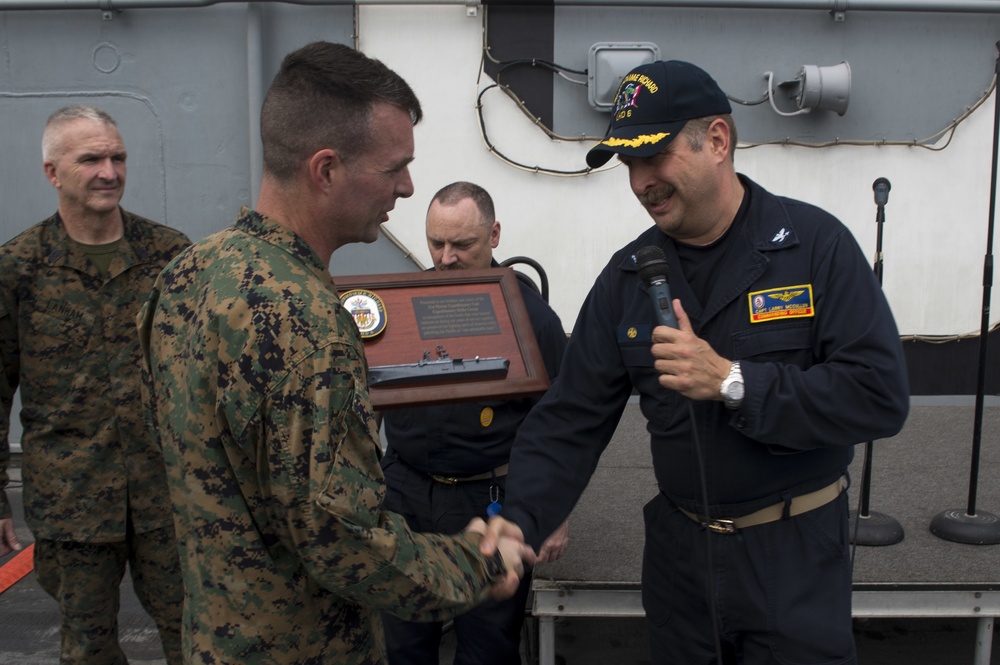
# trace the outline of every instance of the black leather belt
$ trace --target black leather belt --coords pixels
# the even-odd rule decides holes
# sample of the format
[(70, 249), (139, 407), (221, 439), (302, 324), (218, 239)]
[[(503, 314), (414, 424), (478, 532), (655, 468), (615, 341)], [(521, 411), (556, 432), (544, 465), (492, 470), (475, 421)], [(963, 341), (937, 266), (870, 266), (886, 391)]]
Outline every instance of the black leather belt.
[(509, 464), (505, 463), (494, 470), (470, 476), (459, 477), (435, 475), (436, 474), (427, 474), (435, 481), (443, 484), (454, 485), (464, 482), (482, 480), (487, 480), (496, 477), (507, 476)]

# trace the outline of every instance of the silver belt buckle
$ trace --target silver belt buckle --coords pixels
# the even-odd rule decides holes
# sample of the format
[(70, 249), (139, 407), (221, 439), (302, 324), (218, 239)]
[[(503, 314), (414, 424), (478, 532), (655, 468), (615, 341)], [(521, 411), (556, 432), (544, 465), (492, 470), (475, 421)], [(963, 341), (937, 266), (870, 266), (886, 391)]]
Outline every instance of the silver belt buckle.
[(703, 525), (710, 530), (722, 534), (734, 534), (737, 532), (737, 528), (732, 520), (718, 519), (715, 519), (703, 522)]

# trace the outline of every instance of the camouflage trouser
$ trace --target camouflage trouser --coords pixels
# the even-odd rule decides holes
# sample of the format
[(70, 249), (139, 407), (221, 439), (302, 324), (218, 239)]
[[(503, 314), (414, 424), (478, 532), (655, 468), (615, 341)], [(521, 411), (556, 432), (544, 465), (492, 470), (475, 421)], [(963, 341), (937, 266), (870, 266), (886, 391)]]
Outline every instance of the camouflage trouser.
[(61, 616), (61, 665), (120, 665), (128, 662), (118, 643), (119, 586), (128, 565), (136, 594), (144, 608), (156, 622), (167, 661), (170, 665), (181, 665), (180, 633), (183, 593), (177, 549), (173, 531), (172, 527), (139, 534), (129, 533), (127, 543), (89, 543), (43, 540), (36, 540), (34, 554), (35, 575), (39, 585), (60, 604)]

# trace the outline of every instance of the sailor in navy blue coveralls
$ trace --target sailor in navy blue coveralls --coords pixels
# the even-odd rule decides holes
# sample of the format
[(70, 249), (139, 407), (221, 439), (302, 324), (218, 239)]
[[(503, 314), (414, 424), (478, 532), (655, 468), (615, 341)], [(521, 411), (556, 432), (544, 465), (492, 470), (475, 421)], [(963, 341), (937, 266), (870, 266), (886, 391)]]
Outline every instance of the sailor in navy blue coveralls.
[[(538, 398), (469, 402), (426, 407), (386, 410), (383, 416), (388, 447), (382, 463), (387, 486), (385, 508), (403, 515), (412, 529), (422, 532), (454, 533), (463, 530), (474, 517), (488, 518), (489, 504), (504, 505), (508, 457), (517, 429)], [(437, 194), (428, 213), (428, 243), (438, 269), (499, 266), (492, 258), (487, 226), (467, 222), (478, 213), (467, 194), (479, 196), (487, 209), (477, 215), (493, 225), (499, 239), (499, 224), (494, 221), (492, 203), (483, 189), (469, 183), (454, 183)], [(530, 585), (530, 572), (526, 572), (514, 597), (504, 601), (489, 601), (453, 620), (457, 641), (455, 663), (470, 665), (509, 665), (519, 663), (520, 637)], [(437, 664), (443, 624), (409, 622), (384, 614), (389, 665)], [(556, 378), (567, 341), (560, 319), (546, 302), (521, 279), (517, 281), (549, 379)], [(455, 254), (466, 257), (473, 265), (454, 264), (450, 249), (435, 248), (435, 239), (443, 246), (471, 241), (464, 250), (460, 247)]]
[[(908, 383), (897, 329), (876, 277), (847, 228), (816, 206), (773, 195), (733, 170), (729, 103), (710, 77), (692, 64), (673, 62), (640, 66), (621, 85), (643, 86), (642, 94), (621, 90), (610, 135), (587, 156), (592, 167), (603, 164), (614, 151), (629, 169), (630, 185), (656, 224), (614, 255), (595, 282), (576, 322), (559, 379), (522, 425), (512, 451), (504, 517), (521, 528), (529, 545), (537, 543), (567, 516), (585, 487), (634, 389), (647, 424), (659, 493), (646, 504), (642, 591), (654, 664), (729, 663), (856, 663), (851, 620), (851, 592), (846, 477), (855, 444), (896, 434), (908, 412)], [(664, 250), (681, 330), (658, 326), (646, 287), (636, 271), (635, 252), (651, 245)], [(722, 394), (736, 382), (744, 389)]]

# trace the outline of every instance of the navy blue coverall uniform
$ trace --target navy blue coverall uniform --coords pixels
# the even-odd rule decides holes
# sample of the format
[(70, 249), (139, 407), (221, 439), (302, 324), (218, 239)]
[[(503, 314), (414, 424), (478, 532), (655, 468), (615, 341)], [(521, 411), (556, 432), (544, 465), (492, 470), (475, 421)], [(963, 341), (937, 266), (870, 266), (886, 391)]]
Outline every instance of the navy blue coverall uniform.
[[(878, 281), (848, 229), (816, 206), (773, 195), (741, 175), (747, 195), (730, 231), (728, 251), (703, 302), (696, 297), (682, 271), (676, 243), (654, 226), (613, 256), (588, 294), (572, 334), (560, 376), (522, 425), (512, 452), (504, 516), (521, 527), (528, 543), (536, 546), (567, 516), (585, 488), (634, 388), (647, 424), (659, 494), (646, 505), (642, 590), (655, 663), (713, 663), (716, 643), (705, 589), (710, 574), (723, 652), (745, 663), (852, 663), (855, 657), (850, 612), (851, 588), (847, 493), (811, 512), (727, 534), (710, 533), (712, 570), (708, 571), (704, 527), (678, 509), (704, 515), (696, 445), (702, 448), (710, 517), (739, 517), (829, 485), (846, 474), (856, 443), (894, 435), (902, 428), (909, 406), (907, 373), (898, 331)], [(655, 323), (652, 306), (635, 268), (634, 252), (648, 244), (662, 247), (669, 263), (671, 296), (680, 299), (696, 333), (724, 358), (740, 361), (746, 389), (742, 406), (732, 412), (720, 401), (692, 401), (659, 385), (653, 364), (650, 335)]]
[[(383, 461), (386, 488), (385, 509), (404, 515), (410, 527), (419, 532), (455, 533), (463, 530), (474, 517), (488, 518), (487, 507), (494, 499), (503, 506), (506, 466), (517, 429), (538, 398), (461, 403), (419, 408), (385, 410), (384, 415), (385, 433), (388, 445)], [(530, 584), (530, 573), (521, 583), (515, 596), (503, 602), (488, 602), (453, 620), (457, 641), (455, 663), (474, 665), (507, 665), (519, 663), (520, 636)], [(438, 663), (442, 624), (409, 622), (386, 614), (384, 618), (389, 665)], [(550, 382), (556, 378), (567, 342), (562, 324), (554, 310), (520, 279), (518, 284)], [(449, 483), (433, 478), (480, 478)], [(500, 475), (489, 477), (499, 467)]]

